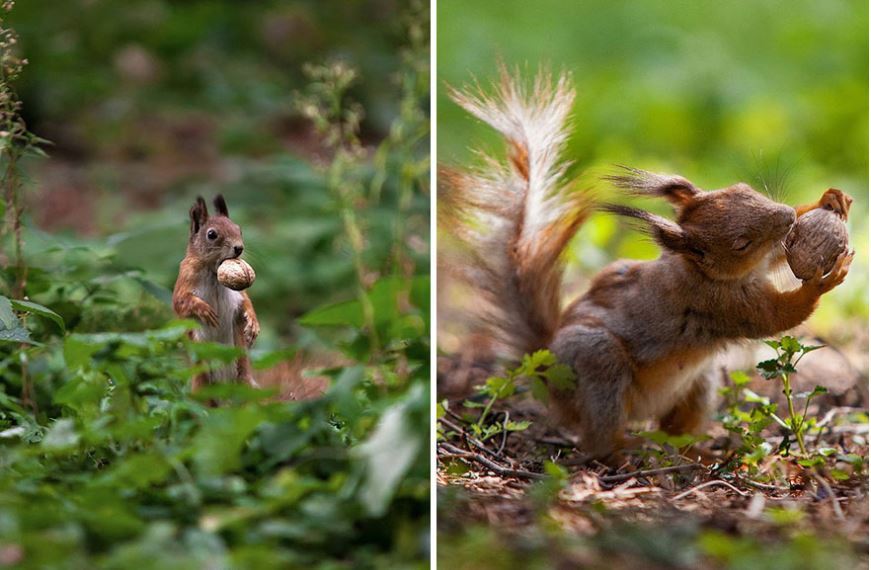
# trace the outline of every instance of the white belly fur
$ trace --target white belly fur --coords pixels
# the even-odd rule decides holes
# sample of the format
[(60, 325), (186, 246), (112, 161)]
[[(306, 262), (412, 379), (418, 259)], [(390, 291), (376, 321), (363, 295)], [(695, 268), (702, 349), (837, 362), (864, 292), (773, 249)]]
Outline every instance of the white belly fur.
[(643, 388), (633, 385), (631, 389), (630, 406), (632, 412), (630, 420), (636, 421), (653, 419), (662, 417), (672, 409), (689, 391), (695, 380), (711, 367), (715, 359), (715, 354), (710, 357), (690, 366), (686, 366), (682, 369), (674, 368), (668, 373), (670, 380), (659, 384), (653, 388)]
[[(194, 291), (195, 295), (209, 304), (216, 312), (218, 319), (218, 327), (212, 327), (204, 323), (201, 328), (194, 332), (194, 340), (201, 342), (211, 342), (229, 345), (233, 345), (237, 321), (237, 315), (243, 300), (241, 293), (228, 288), (218, 283), (215, 275), (209, 275), (203, 279)], [(237, 370), (235, 362), (213, 369), (210, 372), (211, 381), (216, 382), (233, 381), (237, 379)]]

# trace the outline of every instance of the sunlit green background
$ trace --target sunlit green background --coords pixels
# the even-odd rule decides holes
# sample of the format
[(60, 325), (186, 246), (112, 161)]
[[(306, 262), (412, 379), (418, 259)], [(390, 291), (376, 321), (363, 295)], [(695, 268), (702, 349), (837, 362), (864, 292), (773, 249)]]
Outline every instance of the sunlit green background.
[[(445, 85), (462, 85), (475, 77), (485, 84), (495, 77), (499, 59), (532, 75), (539, 65), (571, 72), (577, 89), (568, 154), (582, 167), (598, 174), (617, 163), (681, 174), (709, 190), (743, 180), (791, 205), (815, 200), (828, 187), (838, 187), (856, 198), (850, 219), (851, 238), (858, 255), (846, 283), (824, 299), (811, 324), (821, 333), (841, 335), (844, 318), (855, 324), (848, 336), (866, 338), (867, 301), (868, 121), (868, 7), (865, 1), (678, 1), (666, 2), (585, 0), (581, 2), (502, 0), (472, 2), (441, 0), (438, 4), (437, 68), (438, 158), (442, 163), (464, 164), (473, 159), (469, 148), (480, 143), (490, 150), (501, 149), (493, 132), (461, 111), (446, 95)], [(607, 218), (596, 218), (581, 231), (574, 255), (583, 275), (591, 273), (615, 256), (656, 257), (656, 248)]]

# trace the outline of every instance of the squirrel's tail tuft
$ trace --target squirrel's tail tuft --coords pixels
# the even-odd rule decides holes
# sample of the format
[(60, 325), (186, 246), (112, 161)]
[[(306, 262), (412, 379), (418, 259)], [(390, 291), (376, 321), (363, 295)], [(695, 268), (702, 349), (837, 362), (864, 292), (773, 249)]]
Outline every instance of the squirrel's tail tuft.
[(479, 167), (466, 170), (440, 169), (440, 220), (447, 231), (461, 242), (460, 274), (480, 293), (486, 324), (494, 331), (508, 356), (515, 356), (547, 346), (558, 324), (560, 313), (560, 293), (563, 268), (560, 257), (567, 244), (592, 209), (589, 195), (566, 178), (570, 163), (561, 156), (567, 137), (567, 123), (575, 95), (567, 75), (560, 75), (555, 81), (547, 72), (539, 72), (531, 85), (526, 85), (502, 67), (491, 96), (478, 87), (451, 91), (451, 97), (466, 110), (501, 133), (507, 144), (507, 160), (503, 161), (481, 154), (484, 160)]

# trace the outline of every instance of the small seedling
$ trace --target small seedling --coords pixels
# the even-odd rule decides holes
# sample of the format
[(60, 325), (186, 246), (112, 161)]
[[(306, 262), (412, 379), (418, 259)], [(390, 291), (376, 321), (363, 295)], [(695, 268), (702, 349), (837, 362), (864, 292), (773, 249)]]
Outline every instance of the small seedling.
[[(804, 439), (807, 430), (811, 425), (807, 418), (809, 404), (814, 397), (826, 393), (826, 388), (817, 385), (812, 391), (806, 393), (794, 394), (791, 385), (791, 375), (796, 372), (796, 367), (802, 358), (808, 353), (823, 347), (803, 345), (791, 336), (786, 336), (778, 340), (764, 341), (767, 345), (774, 349), (777, 355), (775, 359), (768, 360), (758, 363), (757, 368), (765, 379), (777, 378), (781, 381), (788, 408), (788, 416), (784, 421), (773, 410), (770, 415), (778, 424), (787, 429), (794, 435), (801, 452), (802, 458), (807, 460), (809, 456)], [(805, 399), (803, 411), (799, 414), (796, 410), (795, 399)]]
[(557, 363), (555, 356), (549, 350), (540, 350), (534, 353), (525, 355), (521, 363), (517, 368), (506, 371), (505, 376), (490, 376), (485, 383), (477, 388), (479, 396), (483, 396), (487, 403), (482, 403), (472, 400), (465, 400), (464, 405), (468, 408), (482, 408), (481, 414), (470, 426), (476, 437), (483, 441), (501, 433), (511, 431), (523, 431), (529, 427), (530, 421), (510, 421), (507, 416), (503, 422), (488, 424), (487, 420), (490, 416), (494, 404), (513, 396), (517, 391), (517, 381), (525, 377), (530, 380), (533, 395), (538, 399), (546, 401), (548, 394), (548, 385), (558, 389), (570, 388), (573, 377), (572, 371), (568, 366)]

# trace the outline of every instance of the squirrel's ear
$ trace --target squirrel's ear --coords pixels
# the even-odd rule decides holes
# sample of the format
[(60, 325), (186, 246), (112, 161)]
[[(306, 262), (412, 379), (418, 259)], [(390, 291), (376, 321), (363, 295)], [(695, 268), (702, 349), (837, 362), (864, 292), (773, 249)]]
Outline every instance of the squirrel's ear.
[(191, 223), (190, 230), (191, 235), (195, 235), (206, 222), (209, 216), (205, 200), (199, 195), (190, 210), (190, 219)]
[(657, 174), (638, 169), (622, 166), (623, 174), (608, 176), (604, 178), (621, 188), (629, 190), (637, 194), (659, 196), (664, 197), (675, 206), (679, 208), (686, 206), (701, 191), (689, 181), (681, 176)]
[(215, 197), (213, 202), (218, 213), (223, 216), (229, 217), (227, 205), (225, 200), (223, 196), (220, 194)]

